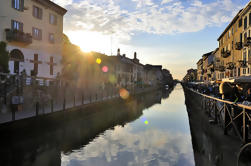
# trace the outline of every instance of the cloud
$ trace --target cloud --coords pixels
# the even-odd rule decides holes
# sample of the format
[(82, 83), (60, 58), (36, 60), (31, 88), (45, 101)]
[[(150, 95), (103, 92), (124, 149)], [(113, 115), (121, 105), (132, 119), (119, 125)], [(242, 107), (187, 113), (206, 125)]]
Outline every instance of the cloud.
[(160, 163), (167, 165), (175, 165), (183, 156), (187, 166), (194, 165), (193, 156), (193, 152), (191, 142), (191, 138), (189, 134), (182, 133), (178, 132), (164, 131), (156, 129), (150, 129), (143, 131), (135, 133), (132, 131), (132, 127), (129, 125), (127, 125), (123, 128), (117, 125), (114, 129), (114, 131), (109, 130), (105, 132), (102, 136), (98, 137), (89, 144), (82, 148), (82, 149), (66, 155), (62, 154), (62, 165), (70, 165), (71, 160), (73, 161), (77, 161), (79, 165), (96, 165), (90, 162), (95, 161), (105, 166), (108, 165), (118, 165), (118, 163), (126, 165), (151, 165), (151, 162), (155, 162)]
[(166, 4), (174, 1), (172, 0), (162, 0), (161, 4)]
[(122, 39), (127, 40), (136, 32), (144, 32), (154, 34), (171, 34), (189, 32), (195, 32), (203, 29), (209, 26), (219, 26), (231, 20), (234, 14), (238, 11), (239, 7), (234, 4), (231, 0), (217, 0), (206, 3), (199, 0), (193, 0), (188, 5), (181, 1), (164, 0), (159, 4), (150, 0), (130, 0), (135, 3), (135, 10), (123, 9), (127, 6), (120, 6), (117, 0), (99, 0), (93, 1), (89, 0), (73, 2), (74, 1), (58, 0), (53, 0), (68, 9), (68, 14), (66, 14), (64, 22), (65, 31), (74, 30), (96, 31), (105, 34), (115, 34)]

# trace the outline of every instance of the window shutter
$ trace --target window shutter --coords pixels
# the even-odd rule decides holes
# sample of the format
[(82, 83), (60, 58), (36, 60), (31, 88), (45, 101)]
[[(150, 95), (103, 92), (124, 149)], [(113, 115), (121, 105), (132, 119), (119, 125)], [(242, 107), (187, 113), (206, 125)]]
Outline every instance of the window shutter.
[(34, 27), (32, 27), (32, 35), (34, 39), (35, 35), (34, 31), (35, 31)]
[(35, 6), (33, 6), (33, 15), (35, 18)]
[(20, 22), (19, 24), (20, 28), (19, 26), (19, 31), (22, 31), (23, 33), (23, 23)]
[(21, 4), (20, 9), (22, 11), (24, 11), (24, 0), (21, 0), (20, 4), (21, 2), (20, 6)]
[(11, 20), (11, 28), (13, 31), (14, 27), (14, 20)]
[(39, 30), (39, 39), (42, 40), (42, 30)]
[(15, 8), (15, 0), (12, 0), (12, 8)]
[(251, 13), (249, 13), (249, 25), (251, 25)]
[(54, 15), (54, 24), (57, 25), (57, 17), (58, 16)]
[(42, 9), (39, 8), (39, 18), (42, 19), (42, 15), (43, 13)]

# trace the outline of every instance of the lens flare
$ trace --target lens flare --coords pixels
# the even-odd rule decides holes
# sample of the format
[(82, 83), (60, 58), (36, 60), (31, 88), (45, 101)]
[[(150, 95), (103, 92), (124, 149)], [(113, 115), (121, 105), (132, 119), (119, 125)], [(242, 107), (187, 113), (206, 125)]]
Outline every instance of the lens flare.
[(125, 100), (126, 99), (128, 99), (129, 95), (129, 93), (126, 89), (122, 88), (121, 90), (120, 88), (119, 94), (120, 92), (120, 97)]
[(102, 71), (106, 73), (107, 71), (108, 73), (108, 67), (107, 66), (103, 66), (102, 69)]
[(97, 64), (101, 64), (102, 60), (99, 58), (97, 58), (96, 61)]
[(146, 120), (143, 122), (147, 125), (149, 122)]

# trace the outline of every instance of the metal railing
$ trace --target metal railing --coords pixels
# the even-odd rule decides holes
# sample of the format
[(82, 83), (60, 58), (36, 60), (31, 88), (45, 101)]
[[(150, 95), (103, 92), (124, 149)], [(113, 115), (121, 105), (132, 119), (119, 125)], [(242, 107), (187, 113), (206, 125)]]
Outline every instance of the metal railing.
[(233, 129), (236, 134), (240, 140), (244, 143), (250, 142), (249, 136), (251, 120), (251, 106), (248, 106), (243, 104), (235, 103), (230, 101), (224, 100), (211, 96), (200, 93), (192, 89), (188, 88), (186, 89), (188, 89), (194, 93), (201, 96), (202, 98), (201, 103), (203, 110), (205, 110), (215, 123), (219, 123), (223, 127), (224, 133), (224, 134), (228, 134), (229, 129)]

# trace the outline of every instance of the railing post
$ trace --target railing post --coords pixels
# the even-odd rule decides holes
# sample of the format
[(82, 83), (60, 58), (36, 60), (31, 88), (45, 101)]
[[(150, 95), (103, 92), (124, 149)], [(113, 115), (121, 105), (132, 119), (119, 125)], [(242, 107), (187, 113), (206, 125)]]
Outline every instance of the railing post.
[(54, 108), (54, 103), (52, 98), (51, 100), (51, 112), (53, 112)]
[(98, 99), (98, 94), (96, 92), (96, 102)]
[(245, 108), (243, 108), (243, 123), (242, 130), (243, 138), (243, 142), (246, 143), (248, 139), (248, 132), (246, 123), (247, 121)]
[(213, 106), (214, 112), (214, 119), (216, 124), (218, 122), (217, 111), (217, 104), (216, 106), (217, 102), (218, 101), (214, 100), (214, 108)]

